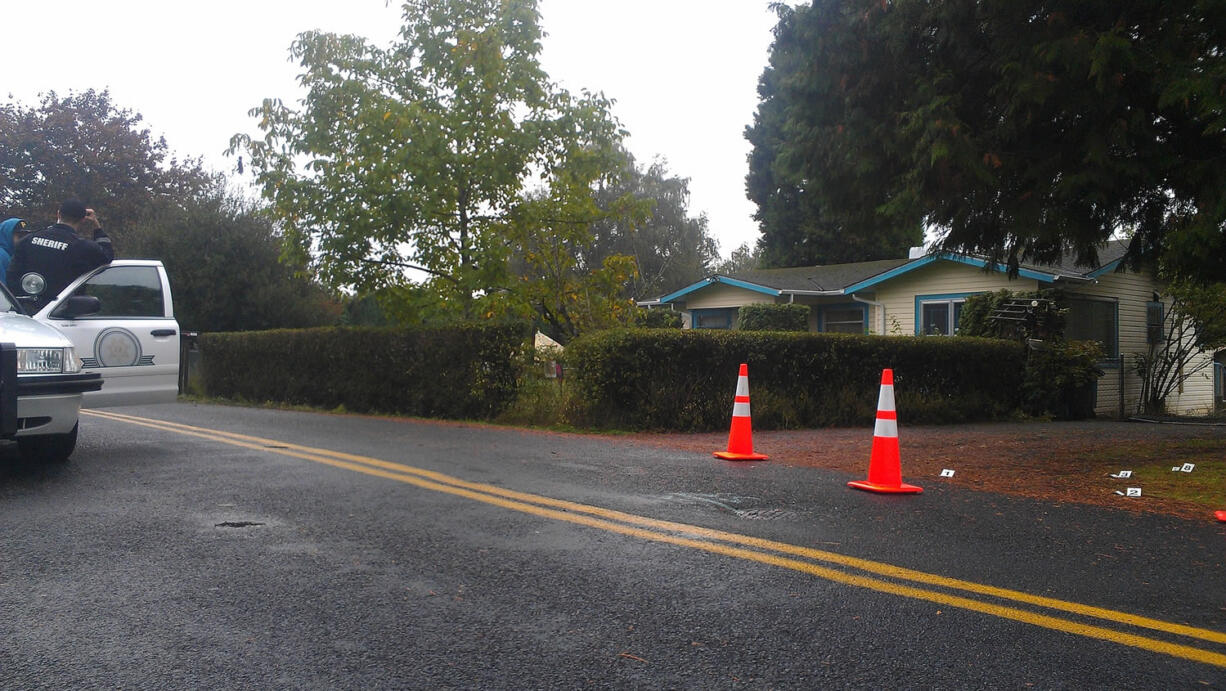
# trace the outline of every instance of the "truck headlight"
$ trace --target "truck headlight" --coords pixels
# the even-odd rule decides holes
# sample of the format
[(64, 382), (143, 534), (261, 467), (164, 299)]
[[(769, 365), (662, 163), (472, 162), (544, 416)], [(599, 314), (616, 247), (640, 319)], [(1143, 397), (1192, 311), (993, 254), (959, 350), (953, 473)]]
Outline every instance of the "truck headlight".
[(65, 372), (66, 360), (76, 360), (71, 348), (17, 348), (17, 368), (19, 374), (57, 374)]

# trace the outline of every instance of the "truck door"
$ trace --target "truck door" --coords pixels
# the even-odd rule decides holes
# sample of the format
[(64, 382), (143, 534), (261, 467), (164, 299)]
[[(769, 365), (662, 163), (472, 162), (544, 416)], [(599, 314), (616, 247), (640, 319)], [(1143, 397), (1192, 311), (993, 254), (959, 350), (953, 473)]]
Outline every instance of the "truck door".
[[(54, 325), (73, 342), (78, 357), (82, 359), (85, 371), (100, 373), (104, 382), (101, 390), (84, 394), (83, 407), (100, 407), (171, 402), (177, 398), (179, 359), (179, 327), (174, 317), (169, 286), (164, 269), (156, 262), (121, 262), (99, 268), (73, 284), (38, 317)], [(102, 305), (99, 312), (85, 317), (61, 318), (56, 317), (56, 307), (72, 294), (97, 297)]]

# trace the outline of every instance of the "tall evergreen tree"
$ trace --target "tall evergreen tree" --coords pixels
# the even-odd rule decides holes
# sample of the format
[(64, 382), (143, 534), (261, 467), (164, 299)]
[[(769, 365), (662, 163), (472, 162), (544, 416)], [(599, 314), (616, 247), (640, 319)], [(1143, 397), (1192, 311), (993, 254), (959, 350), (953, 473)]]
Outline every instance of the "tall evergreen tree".
[[(902, 163), (891, 158), (888, 109), (890, 95), (898, 91), (905, 76), (892, 69), (890, 55), (864, 50), (865, 38), (856, 31), (842, 31), (834, 22), (852, 12), (851, 3), (819, 2), (812, 9), (776, 5), (779, 16), (768, 67), (759, 81), (760, 106), (746, 135), (752, 145), (747, 180), (747, 196), (759, 206), (755, 216), (763, 233), (758, 245), (762, 265), (775, 267), (854, 262), (905, 256), (908, 248), (923, 243), (922, 225), (917, 219), (889, 216), (882, 207), (890, 201), (890, 190), (881, 183), (901, 172)], [(828, 63), (829, 56), (854, 53), (861, 62), (855, 84)], [(853, 148), (855, 160), (844, 160), (842, 166), (833, 164)], [(851, 89), (860, 97), (854, 103), (840, 93)], [(833, 121), (830, 126), (815, 121), (824, 118)]]
[(1023, 261), (1054, 261), (1070, 250), (1084, 264), (1094, 264), (1100, 243), (1121, 231), (1130, 235), (1132, 265), (1161, 258), (1180, 276), (1197, 280), (1220, 278), (1226, 251), (1226, 4), (1212, 0), (987, 0), (928, 3), (915, 0), (816, 0), (810, 7), (782, 8), (770, 67), (762, 78), (763, 107), (749, 134), (755, 145), (749, 180), (750, 196), (759, 202), (766, 250), (772, 250), (775, 217), (802, 213), (801, 223), (831, 222), (845, 234), (848, 219), (884, 218), (887, 228), (931, 228), (939, 232), (947, 249), (983, 254), (1014, 269)]

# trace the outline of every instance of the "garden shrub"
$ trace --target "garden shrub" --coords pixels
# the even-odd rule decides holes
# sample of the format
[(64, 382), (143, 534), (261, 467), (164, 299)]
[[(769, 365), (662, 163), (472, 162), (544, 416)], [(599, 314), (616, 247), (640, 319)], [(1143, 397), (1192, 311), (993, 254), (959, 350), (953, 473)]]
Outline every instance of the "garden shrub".
[(1062, 341), (1034, 344), (1028, 354), (1022, 386), (1022, 410), (1029, 415), (1043, 416), (1050, 415), (1058, 419), (1082, 419), (1094, 416), (1094, 393), (1097, 382), (1104, 372), (1098, 364), (1105, 357), (1101, 345), (1092, 341)]
[(740, 307), (738, 314), (739, 329), (743, 331), (809, 331), (810, 307), (806, 305), (792, 304), (748, 304)]
[(465, 325), (430, 329), (347, 327), (204, 334), (200, 337), (206, 393), (211, 396), (328, 408), (342, 406), (348, 411), (397, 413), (416, 416), (464, 419), (489, 419), (500, 413), (515, 397), (522, 367), (521, 353), (528, 331), (521, 325)]
[[(1081, 419), (1094, 416), (1094, 394), (1097, 381), (1103, 373), (1098, 364), (1105, 355), (1100, 345), (1093, 342), (1070, 342), (1063, 340), (1067, 310), (1063, 292), (1059, 290), (1016, 292), (1002, 290), (969, 297), (964, 304), (959, 323), (959, 336), (980, 336), (1015, 339), (1027, 345), (1027, 357), (1022, 392), (1022, 412), (1035, 416), (1050, 416), (1060, 419)], [(1051, 301), (1046, 305), (1028, 311), (1024, 323), (991, 319), (992, 314), (1010, 300), (1036, 300)]]
[(1014, 413), (1019, 407), (1025, 355), (1023, 346), (1002, 340), (898, 337), (803, 333), (616, 330), (587, 335), (569, 344), (566, 357), (572, 395), (566, 415), (574, 425), (630, 429), (717, 430), (728, 426), (739, 363), (748, 363), (754, 427), (764, 429), (866, 424), (874, 418), (882, 368), (894, 369), (899, 417), (907, 422), (946, 423), (999, 418)]

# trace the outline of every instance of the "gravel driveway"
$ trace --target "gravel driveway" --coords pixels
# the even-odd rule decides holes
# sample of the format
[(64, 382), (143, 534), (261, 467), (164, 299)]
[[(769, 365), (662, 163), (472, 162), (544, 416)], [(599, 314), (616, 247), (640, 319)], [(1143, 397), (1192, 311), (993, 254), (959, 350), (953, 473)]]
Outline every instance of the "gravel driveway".
[[(1107, 477), (1111, 474), (1143, 463), (1177, 465), (1191, 461), (1203, 470), (1226, 469), (1226, 425), (1162, 424), (1094, 420), (1075, 422), (994, 423), (952, 426), (907, 426), (903, 420), (899, 431), (904, 481), (918, 484), (943, 482), (975, 489), (1044, 499), (1056, 502), (1077, 502), (1141, 512), (1155, 512), (1196, 520), (1213, 520), (1213, 513), (1203, 505), (1148, 492), (1141, 498), (1121, 497), (1114, 492), (1136, 484)], [(755, 450), (769, 454), (773, 463), (837, 470), (854, 475), (866, 474), (872, 439), (871, 427), (789, 431), (770, 431), (754, 433)], [(727, 444), (727, 433), (634, 435), (635, 440), (690, 451), (721, 451)], [(1226, 508), (1226, 485), (1217, 489), (1219, 509)], [(940, 478), (942, 469), (955, 470), (954, 478)]]

